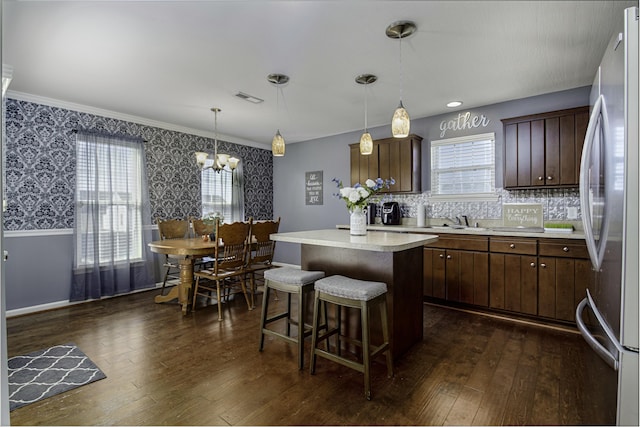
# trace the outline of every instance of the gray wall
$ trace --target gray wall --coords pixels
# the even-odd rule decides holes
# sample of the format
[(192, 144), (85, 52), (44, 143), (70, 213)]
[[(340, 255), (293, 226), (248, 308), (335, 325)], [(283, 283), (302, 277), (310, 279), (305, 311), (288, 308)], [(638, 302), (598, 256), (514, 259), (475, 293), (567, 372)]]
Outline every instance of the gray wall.
[[(3, 215), (4, 247), (9, 253), (9, 260), (4, 265), (7, 310), (16, 310), (37, 306), (56, 306), (69, 300), (73, 259), (73, 238), (75, 175), (75, 130), (95, 130), (144, 138), (151, 209), (151, 222), (158, 218), (185, 218), (190, 215), (199, 216), (201, 211), (200, 172), (195, 163), (194, 151), (213, 151), (214, 139), (161, 128), (22, 100), (8, 99), (6, 105), (6, 168), (4, 172), (7, 208)], [(272, 156), (269, 150), (220, 141), (220, 149), (241, 159), (245, 182), (245, 216), (257, 219), (273, 218), (272, 175)], [(155, 266), (156, 282), (161, 280), (160, 255), (148, 261)]]
[[(359, 141), (362, 130), (289, 145), (285, 157), (274, 159), (274, 216), (282, 216), (281, 231), (297, 231), (328, 228), (333, 228), (338, 224), (348, 224), (349, 218), (344, 202), (333, 195), (337, 190), (331, 179), (335, 177), (341, 179), (348, 185), (350, 178), (350, 153), (348, 145)], [(464, 108), (442, 115), (412, 120), (411, 132), (423, 137), (422, 148), (422, 194), (406, 196), (388, 196), (402, 202), (403, 217), (414, 216), (417, 201), (429, 204), (428, 198), (430, 189), (429, 168), (430, 141), (441, 139), (440, 123), (444, 120), (456, 119), (459, 113), (469, 112), (473, 115), (485, 115), (490, 121), (487, 127), (446, 132), (444, 139), (483, 133), (496, 132), (496, 186), (503, 202), (516, 200), (525, 202), (530, 198), (554, 199), (558, 203), (577, 203), (577, 192), (573, 190), (560, 190), (532, 193), (526, 191), (508, 192), (502, 190), (503, 150), (503, 129), (501, 119), (589, 105), (590, 86), (565, 91), (469, 109)], [(324, 205), (305, 206), (304, 179), (307, 171), (323, 171), (324, 190), (323, 195)], [(275, 261), (295, 265), (300, 265), (300, 245), (278, 242)], [(475, 219), (484, 218), (496, 219), (501, 214), (501, 206), (486, 206), (475, 213), (475, 206), (461, 206), (457, 203), (453, 209), (471, 211)], [(389, 138), (390, 126), (369, 129), (373, 139)], [(549, 209), (544, 219), (563, 219), (564, 209)], [(427, 206), (427, 214), (432, 209), (446, 217), (448, 206)]]

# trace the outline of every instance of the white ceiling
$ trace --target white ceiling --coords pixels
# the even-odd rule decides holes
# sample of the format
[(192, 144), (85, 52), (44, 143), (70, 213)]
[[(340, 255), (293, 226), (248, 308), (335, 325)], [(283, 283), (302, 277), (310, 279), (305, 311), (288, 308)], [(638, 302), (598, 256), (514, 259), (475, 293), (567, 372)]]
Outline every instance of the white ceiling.
[[(368, 72), (378, 76), (378, 81), (367, 88), (369, 128), (388, 124), (400, 97), (399, 41), (385, 36), (386, 26), (398, 20), (414, 20), (418, 31), (402, 42), (403, 102), (413, 119), (445, 113), (448, 100), (464, 100), (463, 110), (498, 102), (590, 85), (608, 40), (622, 20), (622, 9), (639, 1), (119, 1), (3, 1), (3, 62), (14, 68), (9, 94), (48, 98), (129, 115), (209, 135), (213, 133), (213, 106), (222, 108), (217, 124), (221, 138), (267, 148), (278, 126), (288, 143), (296, 142), (363, 129), (364, 121), (364, 87), (354, 82), (357, 75)], [(281, 89), (278, 109), (276, 99), (277, 88), (266, 80), (270, 73), (287, 73), (291, 81)], [(239, 91), (264, 99), (263, 103), (255, 105), (233, 96)]]

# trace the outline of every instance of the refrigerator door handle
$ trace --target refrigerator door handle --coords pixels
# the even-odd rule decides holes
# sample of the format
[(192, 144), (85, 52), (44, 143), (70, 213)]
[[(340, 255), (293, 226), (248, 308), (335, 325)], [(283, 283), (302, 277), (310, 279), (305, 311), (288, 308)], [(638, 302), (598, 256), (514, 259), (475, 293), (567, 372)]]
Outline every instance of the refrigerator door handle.
[(589, 303), (588, 298), (584, 298), (578, 305), (576, 311), (576, 321), (578, 329), (585, 340), (594, 351), (613, 369), (617, 371), (619, 367), (619, 363), (615, 356), (604, 347), (590, 332), (584, 323), (582, 316), (582, 312)]
[[(579, 188), (581, 211), (584, 232), (588, 251), (593, 265), (596, 271), (600, 270), (602, 260), (604, 253), (600, 251), (594, 237), (592, 212), (592, 208), (590, 198), (590, 171), (591, 157), (597, 129), (600, 115), (604, 121), (603, 130), (604, 145), (608, 144), (606, 132), (608, 124), (608, 116), (603, 95), (599, 95), (594, 104), (586, 132), (584, 144), (581, 159), (579, 182)], [(607, 227), (607, 215), (605, 211), (605, 221), (600, 232), (606, 239)], [(605, 210), (608, 209), (605, 203)]]

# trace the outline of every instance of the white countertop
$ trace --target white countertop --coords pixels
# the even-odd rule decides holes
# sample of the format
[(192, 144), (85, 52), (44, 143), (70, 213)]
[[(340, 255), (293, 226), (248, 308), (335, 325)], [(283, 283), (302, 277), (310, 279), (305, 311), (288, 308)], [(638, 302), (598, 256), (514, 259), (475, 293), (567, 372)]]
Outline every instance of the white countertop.
[[(497, 236), (520, 237), (549, 238), (575, 239), (584, 240), (584, 233), (577, 231), (571, 233), (559, 232), (548, 232), (504, 231), (488, 228), (475, 228), (473, 227), (458, 229), (450, 227), (420, 227), (408, 225), (385, 225), (378, 224), (374, 225), (369, 225), (367, 229), (373, 231), (382, 231), (394, 233), (408, 233), (421, 234), (421, 233), (438, 235), (439, 234), (461, 234), (478, 235)], [(341, 229), (349, 229), (349, 225), (337, 225), (336, 228)]]
[(425, 245), (437, 241), (439, 236), (425, 233), (417, 234), (402, 232), (386, 232), (382, 231), (370, 232), (363, 236), (353, 236), (349, 234), (349, 230), (339, 229), (325, 229), (323, 230), (315, 230), (294, 232), (290, 232), (271, 234), (270, 238), (275, 241), (342, 248), (364, 250), (379, 252), (397, 252)]

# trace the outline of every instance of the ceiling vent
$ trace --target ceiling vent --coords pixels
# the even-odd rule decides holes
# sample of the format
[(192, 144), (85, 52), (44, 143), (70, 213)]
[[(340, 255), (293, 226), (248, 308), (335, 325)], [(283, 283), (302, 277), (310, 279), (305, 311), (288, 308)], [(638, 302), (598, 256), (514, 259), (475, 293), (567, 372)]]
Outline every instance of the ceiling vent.
[(242, 92), (239, 92), (235, 94), (235, 96), (252, 103), (257, 104), (264, 102), (264, 100), (253, 96)]

